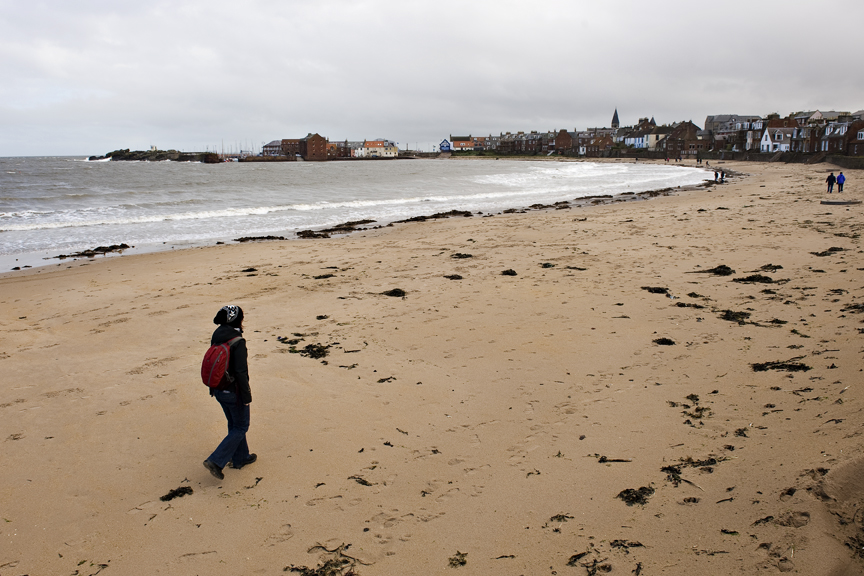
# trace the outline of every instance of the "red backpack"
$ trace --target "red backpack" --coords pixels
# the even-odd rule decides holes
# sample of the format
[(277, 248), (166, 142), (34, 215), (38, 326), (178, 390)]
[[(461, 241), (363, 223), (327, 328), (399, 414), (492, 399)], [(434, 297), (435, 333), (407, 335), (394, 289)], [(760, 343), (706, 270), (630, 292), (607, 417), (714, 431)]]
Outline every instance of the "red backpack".
[(230, 349), (232, 345), (241, 339), (239, 336), (224, 343), (216, 345), (212, 345), (206, 352), (202, 363), (201, 374), (203, 383), (210, 388), (219, 388), (226, 380), (229, 382), (233, 380), (227, 372), (230, 355)]

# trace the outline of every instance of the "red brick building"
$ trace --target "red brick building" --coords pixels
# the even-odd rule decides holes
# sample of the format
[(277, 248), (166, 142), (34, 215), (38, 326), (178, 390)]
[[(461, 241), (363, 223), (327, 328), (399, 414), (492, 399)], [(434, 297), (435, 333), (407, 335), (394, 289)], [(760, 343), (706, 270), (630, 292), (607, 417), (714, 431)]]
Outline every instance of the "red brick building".
[(340, 142), (327, 142), (327, 155), (328, 159), (335, 158), (350, 158), (352, 155), (352, 149), (348, 141), (347, 140)]
[(293, 156), (300, 155), (304, 160), (313, 161), (326, 161), (328, 156), (327, 145), (327, 140), (318, 134), (310, 134), (305, 137), (300, 139), (282, 139), (282, 153), (287, 156)]
[(696, 158), (700, 152), (707, 151), (713, 142), (708, 139), (700, 139), (700, 128), (691, 122), (687, 121), (674, 126), (670, 134), (657, 144), (657, 150), (662, 152), (669, 158), (675, 159), (682, 158)]

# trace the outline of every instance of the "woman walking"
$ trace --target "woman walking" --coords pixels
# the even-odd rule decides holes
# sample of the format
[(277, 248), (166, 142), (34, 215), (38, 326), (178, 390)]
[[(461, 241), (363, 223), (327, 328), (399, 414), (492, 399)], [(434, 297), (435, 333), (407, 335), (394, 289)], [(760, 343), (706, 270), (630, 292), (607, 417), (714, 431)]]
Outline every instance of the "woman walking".
[(239, 306), (227, 305), (220, 309), (213, 321), (218, 325), (211, 338), (211, 346), (229, 343), (230, 355), (225, 380), (216, 388), (211, 388), (210, 393), (220, 403), (228, 423), (228, 433), (216, 449), (202, 464), (218, 479), (224, 479), (223, 468), (230, 461), (233, 468), (238, 469), (255, 461), (258, 456), (249, 452), (246, 436), (250, 421), (251, 388), (249, 384), (246, 341), (242, 336), (243, 328), (243, 311)]

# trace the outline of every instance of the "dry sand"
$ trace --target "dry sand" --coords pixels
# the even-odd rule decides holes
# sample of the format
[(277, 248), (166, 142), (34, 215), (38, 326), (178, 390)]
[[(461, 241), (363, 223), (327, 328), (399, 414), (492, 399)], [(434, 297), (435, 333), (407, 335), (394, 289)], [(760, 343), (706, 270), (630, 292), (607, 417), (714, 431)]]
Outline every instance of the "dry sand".
[[(861, 252), (862, 206), (820, 206), (828, 165), (723, 164), (742, 174), (724, 185), (641, 202), (399, 225), (342, 238), (235, 245), (64, 264), (0, 277), (2, 390), (0, 428), (2, 448), (0, 574), (276, 574), (291, 566), (317, 567), (343, 550), (357, 574), (643, 574), (862, 574), (862, 445), (864, 293)], [(259, 461), (218, 481), (200, 464), (224, 435), (224, 418), (197, 375), (218, 308), (228, 302), (245, 308), (253, 399), (249, 443)], [(330, 347), (322, 360), (297, 354), (281, 338)], [(809, 371), (753, 370), (753, 363), (787, 361)], [(861, 196), (864, 172), (848, 171), (847, 198)], [(617, 495), (644, 486), (648, 502), (629, 506)], [(164, 503), (159, 498), (179, 486), (194, 493)], [(721, 264), (736, 270), (730, 277), (699, 272)], [(772, 284), (733, 281), (755, 274), (771, 277)], [(396, 287), (407, 292), (404, 298), (381, 294)], [(723, 311), (750, 313), (726, 320)]]

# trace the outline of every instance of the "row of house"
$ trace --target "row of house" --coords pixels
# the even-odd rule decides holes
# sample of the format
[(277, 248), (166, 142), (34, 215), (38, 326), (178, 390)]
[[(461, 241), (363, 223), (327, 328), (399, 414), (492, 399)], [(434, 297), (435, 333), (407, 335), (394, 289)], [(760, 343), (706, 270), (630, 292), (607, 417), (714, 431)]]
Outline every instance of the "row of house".
[(390, 158), (398, 156), (398, 149), (395, 143), (386, 139), (355, 141), (338, 141), (332, 142), (316, 133), (310, 134), (303, 138), (274, 140), (263, 146), (262, 156), (300, 158), (310, 161), (323, 161), (341, 158)]
[(690, 121), (671, 125), (657, 126), (654, 119), (640, 118), (638, 123), (631, 127), (620, 127), (616, 108), (609, 128), (589, 128), (583, 131), (554, 130), (546, 132), (531, 131), (503, 132), (496, 136), (452, 136), (440, 143), (441, 151), (461, 151), (468, 150), (481, 151), (490, 150), (505, 154), (562, 154), (595, 157), (607, 155), (615, 146), (664, 152), (671, 157), (695, 156), (700, 152), (709, 148), (704, 131)]
[(609, 128), (592, 128), (582, 131), (555, 130), (547, 132), (503, 132), (496, 136), (453, 136), (440, 142), (441, 151), (490, 150), (505, 154), (562, 154), (595, 157), (607, 155), (615, 148), (652, 151), (676, 159), (696, 159), (702, 152), (725, 150), (730, 151), (826, 153), (856, 155), (864, 155), (864, 110), (852, 113), (811, 111), (795, 113), (783, 118), (776, 114), (766, 116), (725, 114), (706, 117), (704, 129), (690, 121), (658, 126), (653, 118), (640, 118), (636, 126), (620, 127), (616, 108)]
[(864, 155), (864, 110), (853, 113), (839, 113), (820, 114), (818, 118), (789, 115), (786, 119), (774, 118), (768, 120), (759, 143), (759, 150), (763, 152), (795, 152), (806, 153), (823, 152), (831, 154), (844, 154), (852, 156)]

